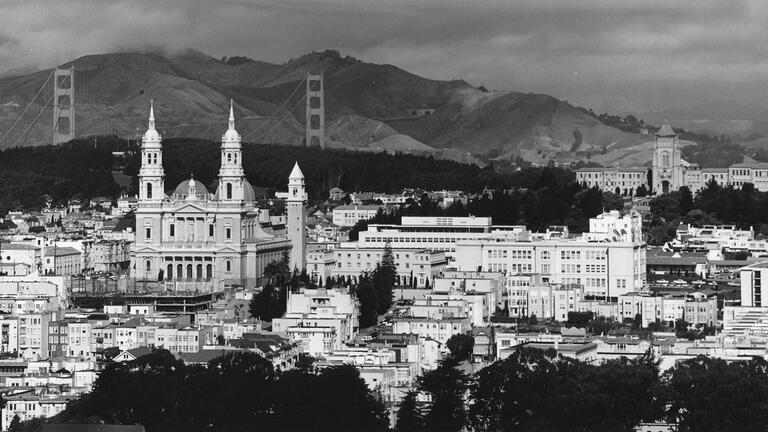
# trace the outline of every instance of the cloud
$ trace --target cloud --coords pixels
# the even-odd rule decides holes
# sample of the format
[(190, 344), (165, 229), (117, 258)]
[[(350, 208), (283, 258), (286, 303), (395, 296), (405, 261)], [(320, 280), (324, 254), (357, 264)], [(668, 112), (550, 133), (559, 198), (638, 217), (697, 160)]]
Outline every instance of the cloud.
[(281, 62), (313, 50), (335, 48), (368, 61), (395, 64), (415, 73), (438, 79), (461, 78), (490, 87), (552, 93), (561, 97), (582, 97), (587, 92), (649, 87), (657, 83), (676, 83), (687, 88), (711, 89), (741, 83), (756, 85), (768, 77), (768, 35), (763, 24), (768, 16), (768, 4), (758, 0), (741, 2), (705, 0), (660, 1), (568, 0), (491, 0), (470, 2), (463, 0), (157, 0), (153, 1), (105, 0), (33, 0), (0, 3), (0, 72), (20, 68), (46, 68), (86, 54), (153, 48), (176, 50), (193, 47), (214, 56), (244, 55), (266, 61)]

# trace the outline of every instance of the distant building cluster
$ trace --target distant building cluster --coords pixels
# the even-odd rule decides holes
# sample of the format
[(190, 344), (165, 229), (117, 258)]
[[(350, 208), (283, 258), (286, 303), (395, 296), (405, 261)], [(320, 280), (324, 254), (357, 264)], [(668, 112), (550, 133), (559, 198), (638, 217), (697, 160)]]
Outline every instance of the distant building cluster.
[(679, 140), (679, 136), (666, 121), (653, 138), (653, 158), (651, 168), (624, 167), (584, 168), (576, 170), (576, 178), (578, 182), (623, 196), (634, 196), (642, 185), (649, 193), (662, 194), (677, 190), (684, 185), (694, 193), (704, 188), (711, 180), (722, 186), (730, 185), (740, 189), (745, 183), (751, 183), (758, 191), (768, 191), (768, 163), (752, 162), (737, 163), (727, 168), (703, 168), (682, 159)]

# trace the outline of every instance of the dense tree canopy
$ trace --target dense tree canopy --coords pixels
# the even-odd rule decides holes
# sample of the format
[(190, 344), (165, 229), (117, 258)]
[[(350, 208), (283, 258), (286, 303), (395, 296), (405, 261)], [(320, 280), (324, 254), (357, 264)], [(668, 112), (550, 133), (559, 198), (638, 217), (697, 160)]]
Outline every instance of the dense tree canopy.
[(745, 183), (740, 190), (732, 186), (722, 186), (711, 180), (705, 187), (693, 196), (688, 188), (684, 187), (677, 191), (655, 197), (651, 202), (651, 213), (654, 220), (649, 233), (649, 242), (653, 244), (661, 244), (672, 239), (674, 235), (674, 230), (680, 222), (695, 224), (699, 226), (706, 224), (718, 224), (725, 223), (738, 225), (745, 228), (753, 225), (758, 233), (764, 235), (768, 234), (768, 192), (757, 191), (751, 183)]

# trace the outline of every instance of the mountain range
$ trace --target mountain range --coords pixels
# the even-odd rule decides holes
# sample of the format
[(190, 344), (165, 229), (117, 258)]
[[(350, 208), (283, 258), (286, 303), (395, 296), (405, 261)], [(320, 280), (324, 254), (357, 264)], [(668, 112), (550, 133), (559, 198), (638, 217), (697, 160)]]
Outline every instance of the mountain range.
[[(83, 56), (60, 67), (75, 67), (76, 115), (77, 136), (116, 134), (137, 138), (145, 129), (149, 101), (154, 98), (158, 129), (164, 137), (194, 137), (218, 140), (224, 132), (230, 99), (234, 100), (238, 129), (246, 142), (303, 145), (305, 110), (301, 83), (308, 73), (322, 73), (325, 83), (326, 146), (366, 151), (401, 151), (478, 164), (491, 160), (521, 158), (530, 162), (545, 163), (551, 159), (564, 162), (588, 159), (601, 164), (644, 165), (650, 160), (650, 138), (607, 125), (585, 111), (548, 95), (505, 91), (490, 91), (461, 80), (441, 81), (421, 77), (394, 66), (369, 63), (331, 51), (315, 52), (278, 64), (237, 57), (217, 59), (196, 50), (177, 53), (118, 53)], [(0, 148), (48, 144), (52, 133), (52, 82), (45, 83), (51, 69), (24, 75), (0, 78)]]

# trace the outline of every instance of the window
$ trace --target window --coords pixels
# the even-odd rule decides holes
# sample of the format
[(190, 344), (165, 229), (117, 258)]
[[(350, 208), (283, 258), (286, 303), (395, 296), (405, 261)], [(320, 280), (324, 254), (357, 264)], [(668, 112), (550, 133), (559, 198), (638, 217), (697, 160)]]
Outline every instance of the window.
[(174, 224), (170, 224), (169, 229), (169, 235), (172, 237), (176, 236), (175, 235), (175, 226)]
[(151, 271), (151, 262), (152, 261), (148, 260), (146, 262), (146, 271), (149, 272)]
[(149, 183), (146, 186), (146, 195), (147, 199), (151, 199), (152, 197), (152, 185), (153, 184)]
[(225, 230), (226, 239), (231, 239), (231, 228), (229, 227), (228, 226)]
[(209, 236), (214, 236), (214, 226), (213, 224), (209, 224)]
[(226, 199), (232, 199), (232, 185), (231, 183), (227, 183), (226, 188)]
[(227, 272), (231, 271), (231, 261), (227, 260), (225, 264), (225, 267)]
[(145, 237), (147, 240), (151, 239), (151, 228), (146, 228), (145, 231)]

